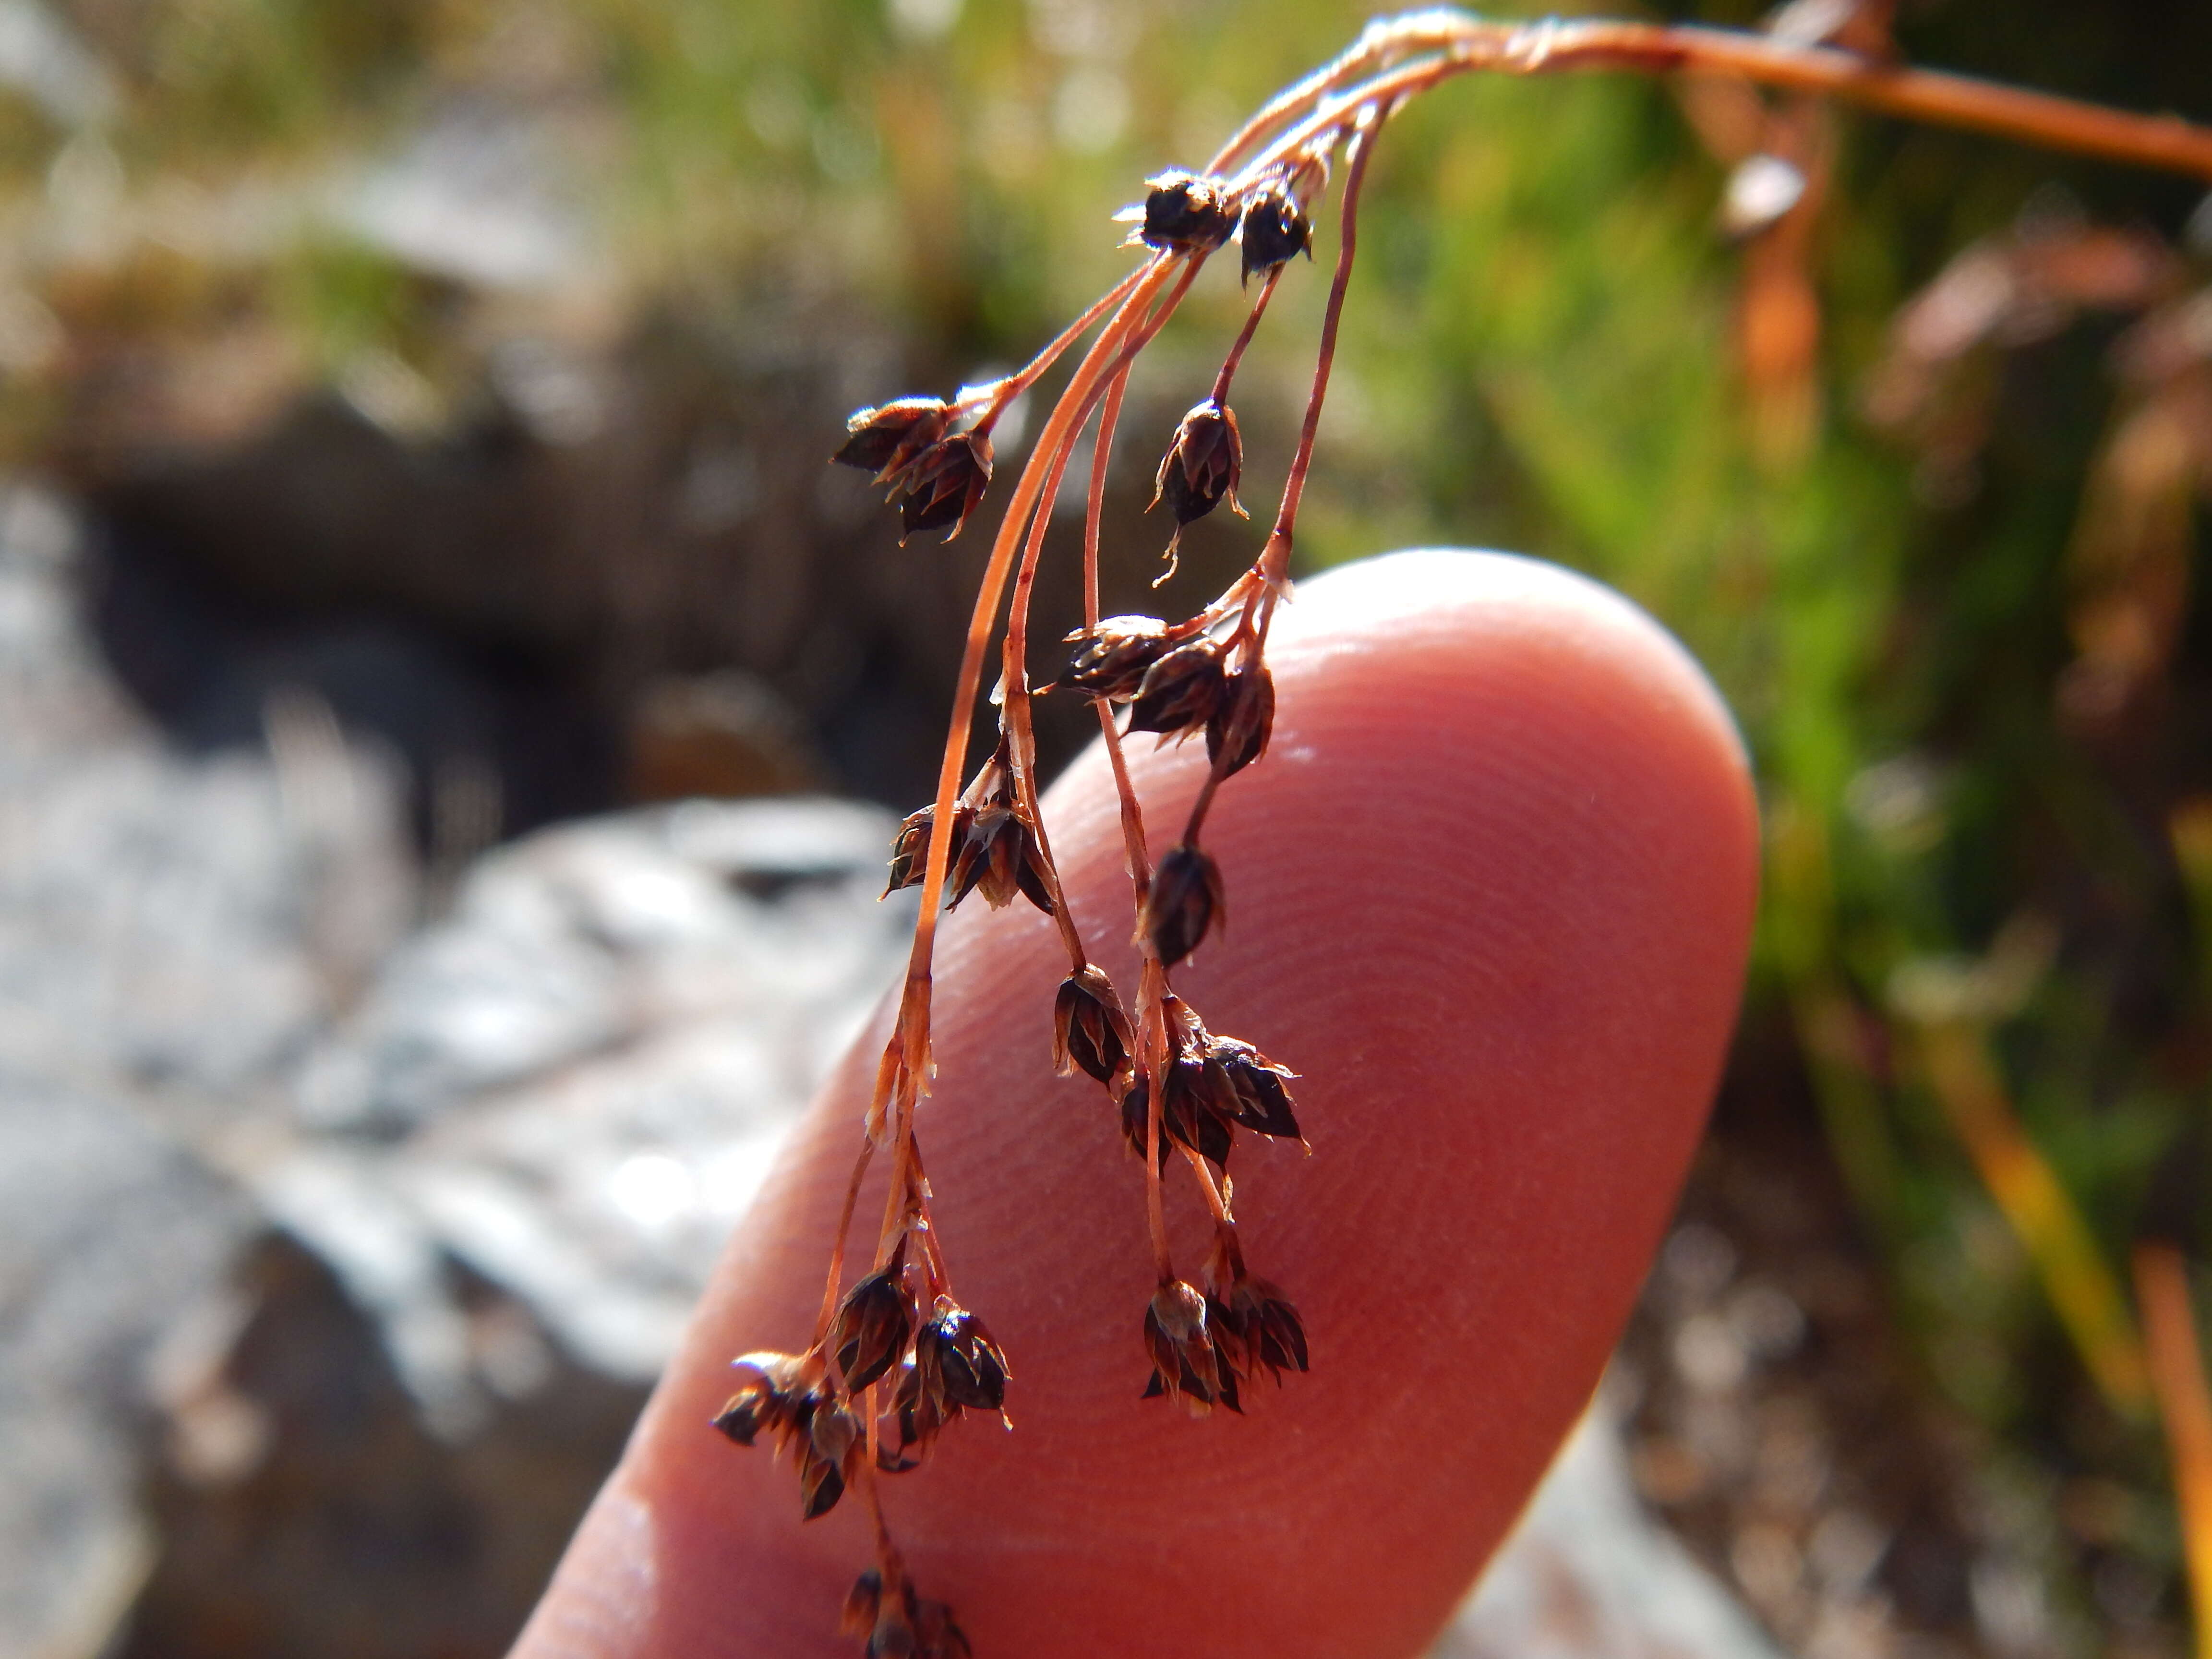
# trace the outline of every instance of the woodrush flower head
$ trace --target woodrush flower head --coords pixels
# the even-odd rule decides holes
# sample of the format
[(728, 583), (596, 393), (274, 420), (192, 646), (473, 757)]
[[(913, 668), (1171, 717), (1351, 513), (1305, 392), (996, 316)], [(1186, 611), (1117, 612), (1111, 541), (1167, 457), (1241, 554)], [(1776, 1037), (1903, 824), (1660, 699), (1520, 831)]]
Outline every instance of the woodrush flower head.
[(824, 1385), (803, 1401), (804, 1437), (792, 1437), (799, 1448), (802, 1520), (812, 1520), (833, 1509), (858, 1471), (859, 1461), (865, 1451), (864, 1431), (857, 1415)]
[(1208, 514), (1224, 498), (1239, 516), (1249, 516), (1236, 496), (1243, 465), (1241, 439), (1233, 410), (1209, 398), (1190, 409), (1179, 424), (1157, 472), (1154, 506), (1165, 500), (1180, 529)]
[(1194, 1287), (1179, 1279), (1161, 1285), (1147, 1305), (1144, 1325), (1146, 1345), (1154, 1369), (1145, 1395), (1148, 1398), (1162, 1395), (1181, 1398), (1194, 1417), (1206, 1415), (1217, 1402), (1241, 1413), (1235, 1369), (1216, 1344), (1209, 1326), (1206, 1298)]
[(934, 1387), (951, 1407), (1002, 1411), (1009, 1373), (1004, 1356), (980, 1319), (942, 1294), (936, 1300), (933, 1315), (916, 1341), (917, 1366), (923, 1371), (925, 1387)]
[(1279, 1288), (1266, 1279), (1238, 1274), (1224, 1294), (1209, 1299), (1210, 1326), (1221, 1346), (1231, 1352), (1239, 1374), (1247, 1381), (1256, 1381), (1263, 1371), (1279, 1383), (1285, 1370), (1305, 1371), (1310, 1368), (1307, 1340), (1296, 1308)]
[(955, 538), (988, 489), (993, 471), (993, 449), (988, 435), (980, 430), (945, 436), (921, 453), (900, 476), (905, 490), (901, 505), (902, 544), (913, 534), (945, 527), (945, 541)]
[(916, 1319), (905, 1261), (905, 1244), (902, 1239), (890, 1264), (856, 1282), (842, 1302), (825, 1342), (848, 1391), (857, 1393), (885, 1375), (905, 1352)]
[(741, 1374), (740, 1385), (714, 1419), (714, 1426), (737, 1443), (750, 1447), (762, 1431), (774, 1435), (777, 1450), (793, 1449), (799, 1461), (803, 1519), (812, 1519), (833, 1508), (853, 1477), (862, 1449), (860, 1422), (841, 1400), (817, 1357), (763, 1352), (748, 1354), (732, 1363)]
[(1229, 1115), (1236, 1126), (1270, 1137), (1297, 1140), (1303, 1149), (1307, 1147), (1295, 1117), (1293, 1103), (1285, 1083), (1298, 1074), (1269, 1060), (1247, 1042), (1208, 1033), (1203, 1038), (1202, 1053), (1211, 1073), (1218, 1073), (1234, 1104)]
[(911, 1352), (893, 1390), (891, 1405), (897, 1439), (895, 1446), (887, 1437), (878, 1451), (878, 1466), (890, 1473), (903, 1473), (920, 1466), (943, 1427), (969, 1409), (1002, 1412), (1009, 1373), (1005, 1357), (980, 1319), (946, 1295), (938, 1296), (930, 1317), (915, 1334)]
[[(1169, 1053), (1157, 1080), (1162, 1091), (1160, 1159), (1164, 1167), (1170, 1147), (1178, 1145), (1197, 1152), (1219, 1169), (1224, 1169), (1238, 1129), (1303, 1142), (1286, 1082), (1297, 1074), (1269, 1060), (1246, 1042), (1211, 1033), (1184, 999), (1170, 994), (1163, 1002)], [(1123, 1134), (1135, 1154), (1141, 1159), (1149, 1132), (1150, 1079), (1133, 1077), (1120, 1096)]]
[(1205, 725), (1208, 756), (1225, 778), (1263, 757), (1271, 735), (1275, 702), (1272, 675), (1263, 661), (1249, 660), (1224, 679), (1223, 693)]
[(762, 1350), (742, 1356), (732, 1364), (740, 1376), (737, 1389), (712, 1420), (714, 1427), (738, 1445), (750, 1447), (763, 1431), (779, 1437), (790, 1426), (807, 1386), (804, 1357)]
[(1046, 860), (1033, 824), (1018, 802), (978, 807), (959, 864), (953, 904), (970, 890), (980, 890), (992, 909), (1002, 908), (1018, 895), (1027, 896), (1041, 911), (1052, 915), (1055, 905), (1044, 877)]
[(1096, 965), (1089, 965), (1064, 980), (1054, 1001), (1054, 1057), (1057, 1073), (1066, 1077), (1079, 1068), (1110, 1089), (1128, 1066), (1136, 1040), (1121, 1001), (1109, 978)]
[[(933, 807), (925, 807), (904, 818), (895, 842), (885, 895), (920, 884), (925, 878), (928, 844), (934, 816)], [(972, 808), (957, 805), (952, 817), (955, 854), (966, 839), (974, 816)]]
[(842, 1633), (866, 1638), (866, 1659), (972, 1659), (972, 1649), (945, 1603), (919, 1598), (910, 1581), (902, 1580), (886, 1591), (879, 1572), (872, 1570), (861, 1575), (847, 1598), (841, 1624)]
[(1078, 629), (1066, 635), (1066, 642), (1079, 647), (1055, 684), (1114, 701), (1126, 701), (1135, 696), (1149, 668), (1182, 638), (1188, 638), (1188, 624), (1176, 629), (1159, 618), (1133, 615), (1103, 618), (1094, 628)]
[[(955, 907), (972, 891), (981, 890), (992, 908), (1002, 908), (1019, 894), (1050, 915), (1054, 908), (1042, 842), (1014, 787), (1009, 744), (1002, 735), (1000, 744), (963, 793), (952, 815), (951, 850), (945, 890), (947, 908)], [(895, 844), (885, 894), (921, 883), (926, 877), (927, 850), (935, 808), (923, 807), (903, 821)]]
[(1225, 918), (1225, 895), (1218, 864), (1200, 848), (1185, 842), (1170, 848), (1155, 871), (1144, 902), (1141, 926), (1161, 963), (1171, 967), (1192, 954), (1216, 921)]
[(1175, 647), (1159, 657), (1146, 672), (1131, 702), (1128, 731), (1181, 736), (1203, 729), (1218, 708), (1227, 689), (1222, 645), (1203, 635)]
[(1285, 184), (1276, 180), (1263, 186), (1247, 200), (1241, 220), (1242, 276), (1247, 280), (1254, 274), (1264, 275), (1279, 269), (1301, 252), (1311, 259), (1312, 228), (1300, 204)]
[(953, 416), (953, 407), (941, 398), (913, 397), (859, 410), (848, 419), (848, 440), (831, 458), (832, 463), (855, 467), (875, 474), (877, 483), (890, 483), (924, 452), (945, 436)]
[(1237, 226), (1235, 202), (1220, 180), (1172, 169), (1146, 180), (1147, 192), (1142, 209), (1141, 222), (1132, 239), (1158, 250), (1185, 253), (1213, 252), (1227, 241)]

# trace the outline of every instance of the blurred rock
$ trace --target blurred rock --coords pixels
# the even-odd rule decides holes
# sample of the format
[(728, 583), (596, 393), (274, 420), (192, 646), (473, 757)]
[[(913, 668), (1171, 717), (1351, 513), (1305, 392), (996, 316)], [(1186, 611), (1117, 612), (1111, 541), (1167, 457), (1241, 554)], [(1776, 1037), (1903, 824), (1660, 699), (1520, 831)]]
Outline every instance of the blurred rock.
[(443, 1263), (456, 1262), (520, 1302), (568, 1354), (628, 1382), (655, 1376), (726, 1235), (750, 1202), (781, 1135), (893, 976), (913, 914), (912, 895), (877, 897), (896, 821), (880, 810), (827, 799), (680, 804), (550, 830), (487, 857), (471, 873), (447, 918), (397, 951), (358, 1010), (309, 1059), (301, 1075), (298, 1131), (235, 1166), (273, 1214), (331, 1261), (357, 1297), (385, 1321), (401, 1372), (437, 1420), (468, 1421), (477, 1395), (440, 1283)]
[(73, 588), (79, 542), (72, 516), (52, 496), (19, 487), (0, 493), (0, 1652), (59, 1659), (98, 1652), (149, 1565), (155, 1546), (136, 1498), (148, 1419), (142, 1379), (179, 1310), (219, 1293), (235, 1249), (256, 1225), (251, 1200), (210, 1165), (210, 1141), (258, 1115), (281, 1115), (303, 1045), (412, 917), (411, 879), (397, 848), (384, 774), (344, 745), (311, 705), (271, 703), (267, 749), (195, 763), (175, 757), (116, 693), (77, 623)]

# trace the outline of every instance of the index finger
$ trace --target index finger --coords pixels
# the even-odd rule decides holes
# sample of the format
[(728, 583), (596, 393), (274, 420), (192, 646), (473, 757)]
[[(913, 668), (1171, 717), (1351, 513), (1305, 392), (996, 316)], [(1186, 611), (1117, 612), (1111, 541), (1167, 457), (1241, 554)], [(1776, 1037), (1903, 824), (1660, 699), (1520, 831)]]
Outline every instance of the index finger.
[[(981, 1655), (1393, 1656), (1418, 1653), (1502, 1535), (1589, 1392), (1628, 1310), (1701, 1125), (1733, 1020), (1755, 893), (1756, 819), (1741, 750), (1720, 702), (1678, 646), (1620, 598), (1555, 568), (1498, 556), (1419, 552), (1367, 562), (1304, 584), (1270, 646), (1279, 701), (1269, 757), (1224, 790), (1207, 835), (1227, 878), (1231, 927), (1176, 981), (1212, 1029), (1248, 1039), (1292, 1066), (1312, 1158), (1271, 1145), (1237, 1153), (1237, 1204), (1255, 1269), (1284, 1285), (1304, 1315), (1314, 1369), (1204, 1422), (1140, 1395), (1148, 1371), (1139, 1330), (1152, 1279), (1139, 1168), (1097, 1085), (1052, 1073), (1050, 1005), (1063, 966), (1049, 923), (1026, 907), (956, 916), (939, 947), (936, 1090), (920, 1109), (940, 1234), (962, 1293), (1008, 1351), (1013, 1432), (971, 1419), (949, 1431), (925, 1470), (884, 1482), (888, 1517), (924, 1595), (950, 1601)], [(872, 1548), (858, 1504), (802, 1526), (792, 1472), (708, 1431), (738, 1352), (805, 1345), (873, 1065), (865, 1040), (801, 1127), (769, 1194), (739, 1231), (684, 1346), (517, 1650), (526, 1659), (844, 1654), (836, 1611)], [(1127, 970), (1128, 892), (1109, 778), (1093, 753), (1050, 792), (1045, 806), (1070, 903), (1110, 972)], [(1171, 826), (1205, 771), (1202, 757), (1173, 750), (1132, 757), (1152, 822)], [(1204, 1227), (1188, 1206), (1174, 1228), (1179, 1258), (1197, 1259)]]

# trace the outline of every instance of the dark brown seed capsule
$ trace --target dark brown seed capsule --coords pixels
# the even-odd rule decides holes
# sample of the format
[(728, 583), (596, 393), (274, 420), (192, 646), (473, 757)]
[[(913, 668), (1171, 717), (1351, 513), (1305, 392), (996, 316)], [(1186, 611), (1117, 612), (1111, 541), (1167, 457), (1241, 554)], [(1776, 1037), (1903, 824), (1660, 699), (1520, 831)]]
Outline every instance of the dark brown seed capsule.
[(1233, 410), (1209, 398), (1193, 407), (1181, 421), (1158, 469), (1153, 506), (1165, 500), (1180, 528), (1209, 514), (1224, 498), (1240, 516), (1248, 516), (1237, 498), (1242, 464), (1241, 440)]
[(1258, 1346), (1255, 1365), (1265, 1365), (1279, 1381), (1282, 1371), (1293, 1369), (1303, 1373), (1309, 1370), (1309, 1353), (1307, 1340), (1295, 1307), (1275, 1287), (1263, 1280), (1248, 1281), (1249, 1292), (1259, 1299)]
[(1148, 1304), (1145, 1320), (1145, 1340), (1154, 1371), (1145, 1397), (1181, 1397), (1194, 1416), (1204, 1416), (1217, 1402), (1239, 1411), (1235, 1370), (1209, 1331), (1206, 1298), (1190, 1285), (1176, 1279), (1160, 1286)]
[(1241, 221), (1242, 273), (1246, 281), (1254, 274), (1265, 275), (1279, 268), (1301, 252), (1311, 259), (1311, 224), (1294, 196), (1280, 183), (1264, 187), (1247, 202)]
[(1218, 919), (1225, 918), (1225, 898), (1218, 868), (1214, 860), (1199, 848), (1185, 843), (1172, 848), (1156, 869), (1145, 900), (1142, 924), (1156, 955), (1164, 965), (1172, 967), (1191, 954)]
[(1075, 630), (1066, 636), (1066, 642), (1079, 647), (1055, 684), (1116, 701), (1125, 701), (1134, 696), (1147, 671), (1177, 642), (1177, 633), (1160, 619), (1142, 616), (1120, 616), (1103, 619), (1094, 629)]
[(1094, 964), (1068, 976), (1059, 988), (1054, 1007), (1054, 1061), (1059, 1075), (1068, 1076), (1079, 1068), (1110, 1089), (1128, 1067), (1134, 1041), (1133, 1030), (1110, 979)]
[(1221, 645), (1209, 638), (1199, 637), (1176, 647), (1158, 659), (1146, 673), (1131, 703), (1128, 731), (1180, 735), (1202, 729), (1219, 708), (1227, 688)]
[(899, 1372), (892, 1394), (892, 1413), (896, 1430), (896, 1442), (886, 1436), (878, 1446), (878, 1467), (887, 1473), (902, 1474), (920, 1468), (950, 1417), (939, 1391), (925, 1388), (918, 1361), (910, 1358)]
[(859, 1418), (829, 1391), (825, 1383), (802, 1401), (791, 1437), (799, 1452), (802, 1519), (816, 1519), (834, 1507), (856, 1473), (858, 1462), (865, 1449), (865, 1436)]
[(888, 483), (921, 454), (944, 437), (954, 413), (951, 406), (940, 398), (917, 397), (899, 399), (878, 407), (860, 410), (848, 419), (848, 439), (831, 459), (833, 463), (853, 466), (876, 474), (878, 482)]
[(1018, 895), (1026, 896), (1040, 909), (1050, 915), (1055, 908), (1046, 878), (1047, 860), (1033, 826), (1018, 804), (988, 805), (976, 811), (968, 840), (969, 856), (963, 866), (963, 878), (952, 902), (971, 890), (980, 890), (992, 908), (1002, 908)]
[(905, 1350), (915, 1321), (906, 1277), (902, 1247), (891, 1266), (863, 1278), (846, 1294), (827, 1340), (848, 1393), (865, 1389), (887, 1373)]
[[(905, 818), (895, 844), (885, 894), (921, 884), (925, 876), (929, 839), (934, 808), (926, 807)], [(956, 861), (969, 836), (974, 817), (974, 808), (962, 804), (955, 806), (952, 821), (953, 857)], [(948, 865), (948, 886), (952, 871)]]
[[(1150, 1085), (1145, 1076), (1133, 1076), (1120, 1095), (1119, 1107), (1123, 1133), (1133, 1155), (1140, 1160), (1144, 1158), (1149, 1133)], [(1164, 1121), (1158, 1152), (1159, 1168), (1165, 1170), (1171, 1147)]]
[(1209, 1066), (1221, 1076), (1231, 1094), (1229, 1116), (1238, 1126), (1265, 1135), (1304, 1142), (1296, 1119), (1292, 1101), (1285, 1084), (1297, 1074), (1272, 1061), (1249, 1044), (1231, 1037), (1208, 1036), (1204, 1045)]
[(943, 438), (921, 453), (898, 475), (905, 491), (901, 504), (902, 542), (914, 534), (943, 528), (948, 542), (957, 537), (985, 492), (992, 477), (993, 454), (989, 436), (981, 432), (969, 432)]
[(1204, 1060), (1188, 1054), (1174, 1061), (1167, 1069), (1163, 1091), (1162, 1131), (1167, 1139), (1196, 1152), (1218, 1168), (1224, 1168), (1234, 1141), (1234, 1112), (1222, 1110), (1223, 1103), (1234, 1101), (1227, 1085)]
[(803, 1362), (799, 1356), (764, 1351), (744, 1355), (732, 1364), (739, 1375), (738, 1387), (712, 1421), (714, 1426), (738, 1444), (750, 1447), (763, 1431), (780, 1437), (793, 1423), (804, 1397), (800, 1381)]
[(1209, 252), (1225, 243), (1237, 226), (1234, 199), (1216, 179), (1175, 169), (1146, 180), (1147, 191), (1137, 240), (1155, 249), (1180, 252)]
[(1229, 776), (1263, 757), (1271, 735), (1275, 702), (1271, 672), (1263, 663), (1254, 662), (1225, 677), (1224, 694), (1206, 724), (1207, 754), (1223, 776)]
[(803, 1456), (800, 1467), (800, 1488), (802, 1520), (814, 1520), (833, 1509), (844, 1493), (846, 1481), (842, 1465), (809, 1453)]
[(948, 1407), (1001, 1411), (1008, 1375), (1005, 1358), (979, 1318), (944, 1296), (939, 1297), (934, 1315), (916, 1343), (917, 1369), (923, 1373), (925, 1390), (933, 1387)]

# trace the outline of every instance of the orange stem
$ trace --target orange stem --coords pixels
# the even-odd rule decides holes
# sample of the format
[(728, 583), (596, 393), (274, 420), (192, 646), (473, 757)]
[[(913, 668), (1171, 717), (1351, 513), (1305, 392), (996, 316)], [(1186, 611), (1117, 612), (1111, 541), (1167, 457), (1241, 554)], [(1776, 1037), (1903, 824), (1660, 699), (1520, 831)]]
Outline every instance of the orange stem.
[(2137, 1247), (2134, 1264), (2136, 1285), (2143, 1322), (2152, 1387), (2157, 1399), (2172, 1461), (2192, 1607), (2197, 1659), (2212, 1659), (2212, 1391), (2194, 1316), (2187, 1265), (2180, 1251), (2170, 1243), (2152, 1241)]

